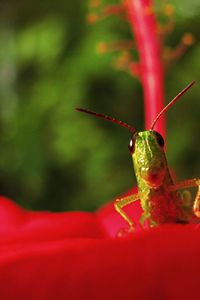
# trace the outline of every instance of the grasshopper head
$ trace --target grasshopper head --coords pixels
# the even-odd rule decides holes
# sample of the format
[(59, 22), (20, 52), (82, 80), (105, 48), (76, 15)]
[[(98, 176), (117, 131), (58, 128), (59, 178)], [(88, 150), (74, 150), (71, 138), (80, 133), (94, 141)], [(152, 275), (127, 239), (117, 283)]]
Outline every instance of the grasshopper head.
[(129, 148), (132, 156), (135, 172), (139, 187), (143, 183), (148, 185), (151, 188), (156, 189), (160, 187), (163, 182), (166, 172), (166, 159), (164, 151), (164, 141), (161, 135), (157, 132), (153, 130), (149, 130), (151, 131), (146, 131), (135, 133), (130, 141)]
[(162, 184), (165, 177), (167, 168), (167, 164), (165, 154), (163, 149), (164, 145), (164, 141), (162, 137), (158, 132), (154, 131), (154, 128), (158, 120), (175, 102), (181, 98), (181, 96), (187, 92), (196, 81), (192, 81), (189, 85), (184, 88), (170, 103), (163, 108), (154, 120), (149, 131), (145, 131), (137, 133), (135, 128), (128, 124), (109, 116), (82, 108), (76, 108), (76, 110), (80, 111), (111, 122), (119, 125), (129, 130), (133, 135), (129, 145), (129, 149), (132, 155), (135, 171), (139, 187), (143, 184), (147, 185), (151, 188), (158, 189)]

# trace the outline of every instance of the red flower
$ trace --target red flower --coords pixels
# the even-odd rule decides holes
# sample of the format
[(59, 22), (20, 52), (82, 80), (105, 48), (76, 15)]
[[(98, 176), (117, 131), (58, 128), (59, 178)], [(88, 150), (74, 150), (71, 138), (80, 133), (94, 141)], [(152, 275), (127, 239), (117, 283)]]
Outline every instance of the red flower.
[[(26, 211), (2, 196), (0, 200), (0, 288), (1, 300), (18, 299), (60, 299), (177, 299), (193, 299), (198, 298), (199, 288), (199, 280), (198, 273), (200, 265), (199, 259), (200, 249), (200, 229), (192, 225), (167, 225), (134, 233), (124, 238), (115, 238), (114, 236), (120, 228), (124, 226), (121, 219), (113, 209), (113, 204), (108, 205), (95, 214), (79, 212), (64, 213), (34, 212)], [(132, 213), (137, 218), (138, 210), (132, 207)]]
[[(112, 203), (96, 213), (76, 212), (65, 213), (33, 212), (24, 210), (6, 198), (0, 197), (0, 300), (30, 299), (37, 300), (96, 299), (124, 299), (161, 299), (170, 300), (198, 298), (199, 290), (199, 281), (198, 272), (200, 268), (199, 256), (200, 252), (200, 227), (196, 225), (165, 225), (152, 229), (141, 230), (137, 224), (137, 231), (122, 238), (116, 238), (118, 231), (126, 225), (122, 219), (114, 210)], [(151, 123), (163, 105), (163, 72), (160, 60), (160, 48), (156, 36), (156, 24), (154, 16), (148, 10), (151, 6), (151, 0), (125, 0), (131, 26), (135, 32), (140, 56), (141, 78), (144, 89), (146, 117), (146, 126), (148, 130)], [(138, 202), (126, 208), (134, 220), (138, 223), (141, 210)], [(162, 123), (157, 123), (159, 131), (164, 132), (164, 121), (158, 120)]]

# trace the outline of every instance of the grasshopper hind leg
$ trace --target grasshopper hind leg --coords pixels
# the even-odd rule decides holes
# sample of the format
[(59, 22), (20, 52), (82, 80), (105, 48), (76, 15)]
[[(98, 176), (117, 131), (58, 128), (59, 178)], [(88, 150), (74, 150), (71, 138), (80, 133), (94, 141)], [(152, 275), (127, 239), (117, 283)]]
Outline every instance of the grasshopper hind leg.
[[(197, 194), (196, 194), (193, 206), (193, 211), (196, 217), (200, 218), (200, 178), (194, 178), (196, 179), (191, 179), (180, 182), (170, 186), (169, 189), (169, 191), (174, 191), (186, 188), (194, 187), (197, 186), (198, 188)], [(187, 201), (186, 202), (187, 204)]]
[(198, 191), (196, 196), (195, 199), (193, 207), (193, 210), (195, 214), (199, 219), (200, 217), (200, 181), (199, 179)]
[(186, 190), (185, 190), (181, 193), (181, 197), (184, 209), (187, 211), (191, 210), (194, 200), (193, 201), (192, 193), (190, 191)]

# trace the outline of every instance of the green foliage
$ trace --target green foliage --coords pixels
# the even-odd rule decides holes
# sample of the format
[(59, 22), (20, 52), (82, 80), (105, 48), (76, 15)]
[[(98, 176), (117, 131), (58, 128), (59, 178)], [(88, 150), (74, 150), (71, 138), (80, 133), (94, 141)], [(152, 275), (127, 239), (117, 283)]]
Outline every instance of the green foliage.
[[(95, 50), (100, 41), (114, 41), (131, 37), (128, 24), (114, 16), (91, 27), (85, 21), (87, 10), (86, 4), (77, 0), (72, 2), (59, 0), (56, 5), (51, 1), (40, 3), (25, 2), (13, 3), (3, 0), (1, 6), (0, 47), (0, 180), (1, 194), (7, 195), (25, 206), (35, 209), (61, 210), (68, 209), (95, 209), (133, 186), (134, 178), (131, 160), (127, 148), (130, 136), (128, 132), (116, 126), (76, 112), (74, 108), (80, 106), (108, 114), (134, 125), (139, 130), (143, 128), (143, 113), (142, 90), (138, 81), (125, 72), (115, 70), (112, 65), (119, 53), (100, 55)], [(183, 101), (170, 110), (167, 116), (168, 122), (168, 156), (172, 165), (180, 178), (185, 178), (199, 176), (199, 163), (198, 156), (200, 145), (198, 137), (200, 108), (198, 96), (200, 88), (198, 83)], [(194, 32), (196, 42), (180, 60), (175, 63), (166, 76), (166, 97), (168, 101), (190, 81), (199, 78), (200, 59), (199, 32), (199, 6), (197, 1), (175, 0), (175, 6), (177, 23), (174, 31), (168, 39), (167, 44), (176, 45), (186, 31)], [(188, 3), (192, 9), (188, 11)]]

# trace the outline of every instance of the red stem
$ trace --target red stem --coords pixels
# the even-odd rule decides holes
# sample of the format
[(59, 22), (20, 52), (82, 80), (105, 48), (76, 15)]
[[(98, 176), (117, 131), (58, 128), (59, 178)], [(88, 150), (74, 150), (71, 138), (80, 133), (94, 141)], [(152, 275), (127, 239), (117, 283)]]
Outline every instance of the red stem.
[[(152, 11), (152, 0), (126, 0), (125, 3), (128, 13), (130, 23), (135, 36), (140, 58), (140, 77), (143, 87), (144, 92), (145, 120), (145, 128), (149, 130), (153, 121), (164, 106), (164, 77), (163, 66), (161, 62), (161, 56), (160, 45), (158, 40), (157, 27), (156, 19)], [(155, 130), (160, 132), (165, 137), (165, 117), (163, 116), (157, 123), (155, 126)]]

